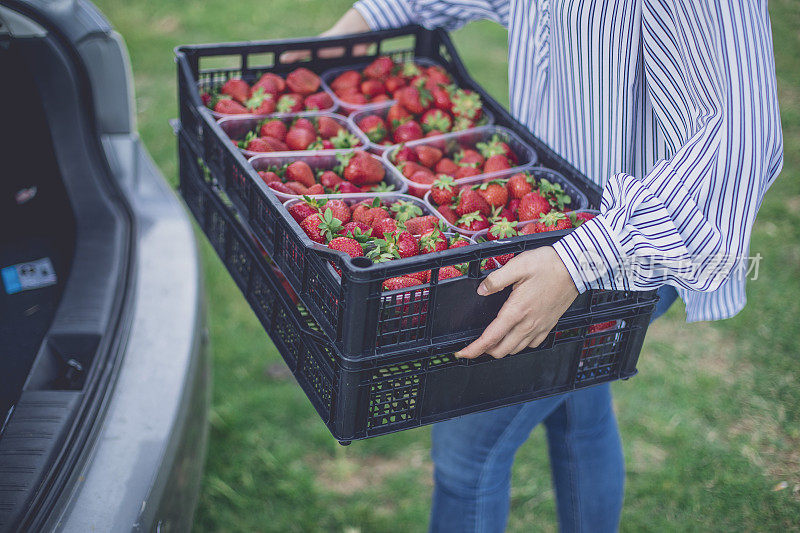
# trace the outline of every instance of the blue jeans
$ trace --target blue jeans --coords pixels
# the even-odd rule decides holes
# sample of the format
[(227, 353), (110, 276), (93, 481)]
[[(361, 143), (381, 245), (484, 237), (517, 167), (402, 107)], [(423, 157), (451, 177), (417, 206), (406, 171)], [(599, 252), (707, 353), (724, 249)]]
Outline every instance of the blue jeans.
[[(509, 513), (511, 472), (515, 453), (539, 423), (545, 424), (560, 527), (562, 531), (612, 532), (617, 530), (623, 501), (625, 471), (621, 442), (613, 409), (610, 384), (603, 384), (553, 397), (456, 418), (434, 425), (432, 435), (432, 456), (434, 463), (434, 488), (430, 524), (430, 532), (486, 533), (504, 531)], [(665, 286), (658, 291), (661, 298), (653, 314), (654, 318), (664, 313), (677, 296), (674, 288)]]

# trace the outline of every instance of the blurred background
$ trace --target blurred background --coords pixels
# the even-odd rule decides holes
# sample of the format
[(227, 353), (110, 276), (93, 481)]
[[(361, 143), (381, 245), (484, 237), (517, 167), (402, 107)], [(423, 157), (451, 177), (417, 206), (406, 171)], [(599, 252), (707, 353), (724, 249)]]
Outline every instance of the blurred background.
[[(627, 464), (627, 485), (621, 530), (784, 530), (800, 528), (800, 326), (800, 0), (773, 0), (770, 4), (785, 143), (785, 168), (764, 201), (754, 229), (751, 252), (762, 255), (758, 280), (748, 282), (748, 307), (734, 319), (716, 323), (686, 324), (680, 303), (650, 328), (635, 379), (613, 385)], [(197, 232), (205, 270), (213, 357), (214, 386), (208, 459), (195, 524), (196, 531), (425, 531), (431, 486), (428, 427), (339, 447), (293, 379), (250, 309), (203, 236)], [(311, 36), (327, 28), (350, 6), (349, 0), (271, 0), (264, 2), (161, 0), (94, 0), (128, 42), (135, 77), (139, 127), (147, 147), (173, 186), (177, 183), (176, 140), (167, 121), (177, 115), (173, 47), (185, 44)], [(538, 428), (519, 452), (514, 471), (509, 531), (557, 531), (544, 432)], [(455, 42), (473, 76), (503, 104), (508, 104), (506, 31), (495, 24), (480, 21), (454, 33)]]

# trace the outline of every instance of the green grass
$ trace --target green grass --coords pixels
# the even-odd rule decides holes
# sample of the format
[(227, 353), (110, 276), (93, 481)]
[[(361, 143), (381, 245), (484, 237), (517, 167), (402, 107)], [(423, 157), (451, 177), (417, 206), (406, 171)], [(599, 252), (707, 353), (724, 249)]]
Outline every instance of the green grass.
[[(800, 4), (793, 0), (774, 0), (771, 6), (787, 160), (782, 174), (766, 198), (753, 232), (752, 251), (764, 255), (759, 279), (748, 286), (749, 305), (738, 317), (719, 323), (685, 325), (679, 305), (650, 329), (636, 379), (614, 386), (628, 470), (623, 531), (788, 530), (800, 525), (800, 371), (797, 317), (800, 313), (800, 50)], [(280, 357), (209, 246), (201, 236), (214, 358), (214, 385), (210, 449), (195, 526), (198, 531), (424, 531), (428, 512), (430, 488), (429, 430), (425, 428), (374, 439), (343, 448), (334, 443), (298, 386), (278, 372)], [(264, 2), (161, 0), (136, 1), (104, 0), (97, 2), (127, 40), (135, 75), (140, 134), (170, 183), (176, 184), (175, 140), (166, 121), (176, 115), (173, 47), (179, 44), (304, 36), (325, 30), (348, 5), (349, 1), (275, 0)], [(510, 531), (556, 531), (555, 514), (542, 430), (538, 430), (519, 452), (514, 471)], [(507, 103), (505, 30), (489, 23), (476, 23), (456, 33), (455, 40), (473, 74), (502, 102)]]

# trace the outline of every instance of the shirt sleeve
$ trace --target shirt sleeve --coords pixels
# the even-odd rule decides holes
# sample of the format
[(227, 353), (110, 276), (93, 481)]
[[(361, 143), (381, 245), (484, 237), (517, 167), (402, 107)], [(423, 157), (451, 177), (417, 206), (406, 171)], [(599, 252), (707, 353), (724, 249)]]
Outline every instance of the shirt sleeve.
[(782, 142), (769, 17), (766, 2), (691, 0), (644, 0), (642, 10), (643, 73), (647, 92), (672, 158), (657, 162), (647, 175), (640, 178), (622, 172), (611, 177), (604, 188), (599, 216), (576, 229), (554, 245), (580, 292), (590, 289), (648, 290), (667, 284), (695, 291), (715, 291), (741, 266), (748, 251), (752, 225), (764, 194), (782, 165)]
[(421, 24), (427, 28), (441, 27), (447, 30), (455, 30), (471, 21), (483, 19), (491, 20), (508, 27), (509, 0), (360, 0), (353, 6), (362, 16), (372, 30), (390, 29), (413, 23)]

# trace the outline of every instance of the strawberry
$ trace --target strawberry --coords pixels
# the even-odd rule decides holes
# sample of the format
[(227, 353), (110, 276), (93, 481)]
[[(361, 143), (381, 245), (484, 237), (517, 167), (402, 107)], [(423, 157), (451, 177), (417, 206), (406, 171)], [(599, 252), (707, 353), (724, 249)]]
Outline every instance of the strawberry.
[(266, 115), (272, 113), (275, 109), (276, 104), (274, 96), (268, 93), (265, 93), (263, 89), (259, 88), (253, 94), (246, 102), (245, 104), (251, 114)]
[(377, 219), (373, 222), (372, 226), (372, 230), (374, 235), (382, 235), (386, 233), (392, 234), (397, 231), (398, 228), (397, 221), (389, 217), (390, 218), (383, 218)]
[(437, 207), (437, 211), (441, 214), (444, 219), (452, 225), (456, 225), (458, 218), (456, 211), (449, 205), (441, 205)]
[(290, 188), (285, 184), (281, 182), (274, 182), (269, 184), (270, 188), (276, 191), (284, 194), (295, 195), (295, 191)]
[(538, 189), (539, 193), (547, 199), (553, 207), (563, 211), (566, 205), (571, 203), (571, 198), (563, 189), (561, 185), (557, 183), (552, 183), (548, 180), (543, 178), (539, 180)]
[(288, 208), (290, 215), (299, 223), (308, 217), (319, 212), (320, 207), (320, 203), (308, 197), (304, 197), (304, 201), (294, 204)]
[[(412, 234), (407, 231), (401, 231), (400, 233), (394, 236), (394, 243), (396, 246), (397, 251), (400, 258), (405, 258), (415, 256), (420, 253), (419, 242)], [(383, 219), (387, 221), (391, 219)]]
[(320, 116), (317, 120), (317, 131), (322, 139), (329, 139), (335, 137), (344, 128), (337, 121), (330, 117), (326, 116)]
[(309, 195), (320, 195), (325, 193), (325, 191), (324, 187), (320, 183), (316, 183), (307, 189), (306, 194)]
[(327, 188), (332, 189), (337, 185), (342, 182), (342, 180), (337, 173), (331, 170), (327, 170), (322, 173), (319, 177), (319, 183)]
[(420, 75), (421, 71), (419, 67), (412, 61), (407, 61), (400, 65), (396, 66), (394, 70), (396, 74), (400, 76), (405, 79), (410, 79)]
[(239, 78), (233, 78), (226, 81), (222, 86), (220, 90), (220, 94), (229, 96), (243, 105), (249, 99), (251, 91), (250, 86), (243, 80)]
[(310, 187), (316, 183), (312, 169), (305, 161), (295, 161), (287, 166), (285, 173), (286, 179), (291, 181), (295, 181), (300, 183), (307, 187)]
[(453, 123), (452, 131), (455, 132), (462, 131), (468, 129), (473, 128), (477, 126), (477, 121), (473, 120), (463, 117), (455, 117)]
[(400, 104), (394, 104), (388, 109), (386, 117), (386, 123), (391, 129), (395, 129), (404, 123), (413, 118), (411, 114)]
[(496, 222), (502, 220), (506, 220), (510, 222), (516, 221), (516, 217), (513, 211), (512, 211), (506, 207), (497, 207), (492, 210), (492, 214), (490, 218), (491, 222)]
[(501, 267), (508, 263), (514, 256), (516, 254), (510, 253), (509, 254), (505, 254), (498, 256), (493, 257), (494, 261)]
[(458, 171), (456, 172), (454, 176), (457, 180), (479, 175), (482, 173), (479, 169), (472, 167), (466, 166), (464, 167), (460, 167)]
[(351, 220), (351, 211), (348, 205), (343, 200), (331, 199), (324, 203), (321, 209), (323, 212), (329, 210), (331, 211), (333, 217), (339, 220), (343, 224), (345, 224)]
[(262, 180), (268, 185), (275, 182), (282, 182), (282, 181), (278, 174), (272, 171), (257, 171)]
[(299, 94), (288, 93), (279, 97), (276, 106), (276, 112), (281, 113), (292, 113), (301, 111), (303, 108), (303, 98)]
[(294, 181), (288, 181), (284, 184), (293, 191), (297, 195), (308, 195), (308, 188), (304, 185), (298, 182)]
[(494, 134), (488, 141), (476, 143), (476, 147), (486, 159), (496, 155), (504, 155), (513, 164), (517, 164), (518, 160), (515, 153), (510, 148), (507, 143), (503, 142), (497, 134)]
[(283, 121), (276, 119), (272, 119), (264, 122), (259, 129), (260, 136), (265, 137), (272, 137), (278, 140), (283, 141), (285, 138), (287, 132), (287, 128)]
[(361, 76), (356, 70), (349, 70), (339, 75), (332, 81), (330, 86), (333, 91), (338, 94), (340, 92), (358, 87), (361, 81)]
[(446, 238), (437, 227), (423, 234), (420, 239), (420, 253), (423, 254), (438, 252), (448, 249), (448, 243)]
[(425, 132), (429, 132), (435, 130), (441, 133), (450, 131), (452, 127), (452, 119), (449, 114), (439, 109), (430, 109), (422, 115), (420, 120), (422, 127)]
[(268, 138), (262, 137), (258, 137), (252, 136), (249, 140), (245, 140), (246, 143), (245, 148), (246, 150), (254, 152), (268, 152), (272, 151), (270, 141), (269, 143)]
[(418, 158), (416, 152), (414, 149), (405, 145), (401, 145), (393, 157), (394, 162), (398, 164), (405, 162), (418, 163)]
[(306, 110), (323, 110), (332, 108), (334, 104), (330, 95), (324, 92), (317, 92), (306, 97), (304, 101), (304, 106)]
[(491, 213), (491, 207), (481, 195), (476, 191), (465, 187), (461, 192), (457, 201), (456, 212), (460, 217), (472, 212), (478, 212), (485, 217), (489, 216)]
[(440, 267), (438, 277), (439, 281), (455, 278), (465, 275), (459, 268), (455, 266), (449, 265), (449, 266)]
[(595, 215), (591, 213), (583, 212), (578, 213), (572, 213), (571, 215), (573, 226), (577, 227), (588, 221), (595, 217)]
[(344, 225), (340, 231), (340, 235), (349, 236), (355, 238), (364, 238), (370, 236), (372, 233), (372, 227), (362, 222), (357, 222), (352, 220)]
[(396, 127), (393, 133), (393, 141), (398, 144), (419, 139), (423, 137), (423, 131), (419, 124), (413, 120), (409, 120)]
[(518, 212), (519, 206), (521, 202), (519, 198), (513, 198), (507, 203), (506, 209), (512, 213), (514, 217), (514, 219), (518, 219)]
[(337, 191), (342, 194), (355, 194), (363, 192), (360, 188), (347, 181), (343, 181), (336, 186)]
[(426, 145), (422, 145), (415, 147), (415, 151), (420, 164), (432, 170), (442, 157), (442, 151), (434, 147)]
[(451, 100), (451, 96), (449, 91), (442, 87), (436, 87), (431, 89), (431, 93), (434, 107), (445, 112), (449, 112), (453, 109), (453, 104)]
[(393, 97), (400, 105), (411, 113), (416, 114), (423, 113), (429, 106), (432, 100), (431, 94), (427, 89), (421, 88), (411, 85), (399, 89), (394, 93)]
[(316, 213), (304, 219), (300, 225), (303, 230), (313, 242), (324, 243), (329, 240), (340, 231), (342, 224), (338, 219), (334, 218), (330, 209), (326, 209), (324, 213)]
[(450, 158), (443, 157), (436, 165), (435, 170), (436, 174), (444, 174), (452, 176), (458, 171), (460, 167)]
[(483, 166), (485, 159), (479, 152), (473, 149), (465, 148), (455, 153), (453, 158), (456, 164), (463, 167), (469, 167), (478, 168)]
[(405, 277), (410, 277), (418, 280), (422, 283), (427, 283), (430, 279), (431, 270), (426, 271), (422, 271), (409, 274)]
[(425, 215), (421, 216), (418, 216), (407, 219), (404, 224), (407, 230), (414, 235), (421, 235), (437, 227), (439, 219), (433, 215)]
[(453, 238), (450, 243), (449, 249), (469, 246), (471, 243), (464, 237), (459, 235)]
[(457, 193), (455, 185), (455, 181), (451, 176), (440, 174), (432, 184), (430, 191), (430, 197), (432, 201), (438, 205), (449, 205), (453, 200)]
[(425, 71), (425, 75), (436, 85), (448, 85), (452, 83), (452, 80), (448, 73), (441, 67), (436, 65), (433, 65), (426, 68)]
[(534, 191), (527, 194), (520, 200), (520, 204), (518, 212), (518, 217), (520, 221), (538, 220), (541, 215), (547, 213), (551, 210), (551, 206), (549, 202), (537, 192)]
[(502, 220), (493, 224), (492, 224), (488, 231), (486, 236), (487, 240), (494, 240), (508, 238), (518, 235), (518, 232), (516, 228), (518, 222), (510, 222), (506, 220)]
[(350, 92), (348, 93), (344, 93), (339, 96), (342, 101), (349, 104), (356, 105), (363, 105), (368, 103), (367, 97), (363, 94), (359, 92)]
[(460, 228), (469, 231), (479, 231), (489, 227), (489, 223), (486, 216), (477, 211), (467, 213), (459, 218), (456, 225)]
[(365, 224), (371, 228), (376, 221), (386, 218), (390, 218), (391, 216), (387, 210), (381, 207), (360, 204), (353, 210), (352, 217), (353, 221)]
[[(435, 175), (431, 171), (427, 169), (422, 169), (424, 170), (419, 170), (412, 175), (409, 179), (414, 182), (426, 185), (431, 185), (436, 179)], [(423, 193), (424, 196), (424, 190)]]
[(482, 103), (479, 95), (472, 91), (464, 89), (457, 89), (451, 97), (453, 105), (452, 112), (457, 117), (463, 117), (473, 121), (477, 120), (481, 117), (482, 111)]
[(486, 159), (483, 168), (484, 173), (494, 172), (504, 170), (511, 168), (511, 165), (506, 156), (498, 154), (499, 155), (494, 155)]
[(228, 98), (219, 98), (214, 108), (215, 112), (223, 114), (245, 114), (249, 112), (248, 109), (238, 102), (232, 99)]
[(366, 134), (369, 139), (374, 143), (378, 143), (385, 139), (387, 134), (387, 130), (386, 125), (381, 117), (373, 114), (374, 115), (368, 115), (359, 121), (357, 125), (362, 132)]
[(335, 237), (328, 243), (328, 248), (347, 253), (351, 258), (360, 257), (364, 255), (362, 246), (359, 242), (351, 238), (343, 236)]
[(389, 76), (385, 81), (385, 86), (388, 93), (393, 93), (405, 85), (405, 81), (402, 77), (394, 76)]
[(288, 151), (289, 149), (285, 142), (279, 140), (272, 137), (262, 137), (263, 141), (268, 149), (267, 151), (276, 152)]
[(379, 56), (363, 69), (362, 74), (368, 78), (381, 79), (385, 79), (390, 75), (394, 65), (393, 60), (388, 56)]
[(615, 327), (617, 325), (617, 321), (615, 320), (613, 321), (609, 321), (601, 323), (591, 324), (588, 329), (588, 333), (595, 333), (608, 330)]
[(507, 187), (510, 197), (516, 199), (520, 199), (533, 190), (533, 185), (534, 179), (529, 173), (521, 172), (513, 175), (508, 179)]
[(414, 202), (402, 200), (398, 200), (390, 206), (390, 210), (394, 215), (394, 217), (398, 222), (403, 223), (412, 218), (422, 216), (424, 211)]
[(318, 75), (306, 68), (300, 67), (288, 74), (286, 78), (286, 85), (290, 91), (302, 95), (309, 95), (318, 91), (320, 84), (320, 79)]
[(261, 77), (252, 87), (252, 91), (255, 91), (262, 88), (264, 92), (276, 96), (284, 92), (286, 84), (283, 78), (273, 73), (264, 73)]
[(371, 98), (386, 93), (386, 89), (384, 84), (382, 81), (375, 79), (367, 79), (361, 83), (360, 88), (360, 92), (366, 96)]
[(419, 280), (409, 276), (400, 276), (402, 277), (397, 277), (386, 279), (383, 284), (383, 288), (388, 291), (397, 290), (415, 286), (422, 284)]
[(357, 186), (380, 183), (385, 178), (385, 169), (378, 159), (367, 153), (359, 150), (354, 152), (337, 157), (344, 166), (342, 177)]
[(316, 128), (313, 122), (307, 118), (302, 117), (295, 119), (292, 123), (291, 128), (303, 128), (308, 130), (312, 132), (312, 133), (316, 133)]
[(369, 102), (373, 104), (377, 103), (386, 102), (390, 100), (389, 96), (385, 94), (379, 94), (375, 96)]
[(508, 200), (508, 191), (502, 182), (496, 180), (492, 180), (475, 186), (472, 188), (478, 191), (478, 192), (490, 206), (494, 208), (501, 208), (505, 206)]
[(572, 224), (569, 218), (563, 213), (554, 211), (541, 215), (539, 219), (533, 224), (534, 228), (534, 232), (539, 233), (543, 232), (563, 230), (572, 228)]
[(293, 126), (287, 133), (285, 140), (286, 145), (292, 150), (306, 150), (316, 139), (316, 134), (305, 127), (299, 127)]

